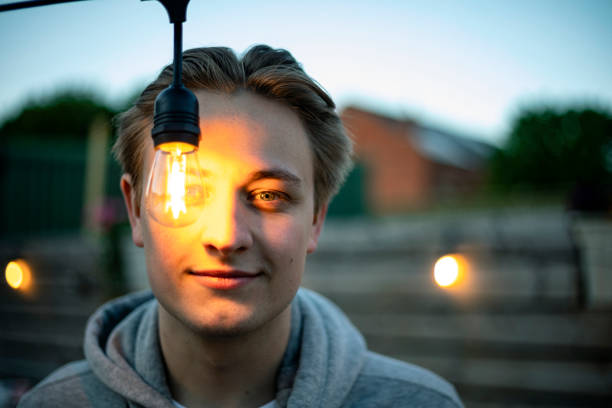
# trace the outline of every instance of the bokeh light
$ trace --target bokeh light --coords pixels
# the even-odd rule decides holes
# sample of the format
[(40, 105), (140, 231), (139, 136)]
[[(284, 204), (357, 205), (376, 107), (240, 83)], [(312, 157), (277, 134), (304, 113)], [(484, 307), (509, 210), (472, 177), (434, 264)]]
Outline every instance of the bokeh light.
[(29, 288), (31, 281), (31, 270), (29, 266), (25, 261), (21, 259), (17, 259), (8, 263), (5, 269), (5, 279), (9, 286), (16, 290), (26, 290)]
[(434, 280), (439, 286), (444, 288), (454, 286), (458, 281), (462, 270), (462, 263), (460, 259), (457, 255), (445, 255), (437, 260), (434, 266)]

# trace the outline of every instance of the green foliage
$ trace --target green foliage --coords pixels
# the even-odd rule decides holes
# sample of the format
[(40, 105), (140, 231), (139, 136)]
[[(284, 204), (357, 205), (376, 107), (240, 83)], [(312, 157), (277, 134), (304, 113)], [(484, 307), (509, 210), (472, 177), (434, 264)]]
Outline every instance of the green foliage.
[(27, 103), (18, 115), (6, 121), (0, 129), (0, 134), (3, 140), (34, 139), (72, 140), (79, 139), (84, 140), (95, 116), (103, 115), (110, 119), (116, 112), (101, 102), (99, 97), (90, 92), (79, 90), (63, 90), (45, 97), (40, 100)]
[(612, 180), (612, 114), (604, 110), (587, 108), (559, 111), (548, 107), (525, 109), (515, 120), (505, 146), (494, 155), (491, 164), (491, 173), (493, 185), (503, 190), (522, 189), (538, 191), (565, 191), (578, 185), (608, 185)]
[[(0, 237), (26, 236), (30, 234), (57, 234), (80, 229), (82, 222), (84, 186), (88, 135), (95, 119), (101, 116), (109, 120), (117, 112), (103, 103), (101, 98), (88, 91), (70, 89), (57, 92), (26, 104), (18, 114), (0, 127), (0, 138), (6, 144), (0, 154), (0, 188), (9, 199), (0, 202)], [(115, 197), (120, 196), (118, 185), (121, 170), (108, 151), (107, 157), (106, 196)]]

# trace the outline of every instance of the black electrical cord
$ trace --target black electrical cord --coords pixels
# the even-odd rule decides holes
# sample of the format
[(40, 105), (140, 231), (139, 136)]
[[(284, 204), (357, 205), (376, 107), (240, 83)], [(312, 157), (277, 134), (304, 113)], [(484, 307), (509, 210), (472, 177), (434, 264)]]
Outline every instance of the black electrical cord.
[(174, 23), (174, 73), (173, 71), (174, 79), (174, 86), (178, 87), (182, 86), (182, 23)]
[[(152, 135), (155, 146), (169, 142), (186, 142), (197, 147), (200, 135), (198, 112), (198, 101), (194, 94), (182, 84), (182, 23), (186, 21), (186, 11), (189, 0), (158, 0), (167, 11), (170, 21), (174, 26), (174, 42), (173, 83), (158, 95), (155, 102), (154, 113), (154, 126), (152, 130)], [(29, 0), (0, 5), (0, 12), (5, 11), (86, 0)]]
[(72, 2), (81, 1), (87, 1), (85, 0), (31, 0), (29, 1), (23, 1), (0, 5), (0, 12), (20, 9), (27, 8), (56, 4)]
[(199, 142), (200, 134), (198, 111), (199, 113), (198, 101), (192, 91), (185, 87), (182, 83), (182, 24), (186, 19), (186, 11), (189, 0), (159, 0), (168, 13), (171, 22), (174, 26), (174, 46), (173, 81), (171, 85), (160, 93), (155, 100), (153, 128), (151, 132), (154, 144), (156, 147), (162, 144), (173, 142), (181, 142), (190, 144), (197, 147)]
[(158, 0), (165, 8), (168, 14), (170, 22), (174, 25), (174, 86), (178, 87), (182, 85), (181, 77), (182, 71), (182, 23), (186, 21), (186, 10), (190, 0)]

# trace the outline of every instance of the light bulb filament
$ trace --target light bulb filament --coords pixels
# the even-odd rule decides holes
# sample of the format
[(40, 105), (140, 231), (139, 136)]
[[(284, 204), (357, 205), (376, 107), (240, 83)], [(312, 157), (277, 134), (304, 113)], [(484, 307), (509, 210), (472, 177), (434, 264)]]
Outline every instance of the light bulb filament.
[(165, 212), (171, 211), (174, 219), (178, 219), (181, 213), (187, 214), (185, 199), (186, 177), (186, 157), (179, 152), (181, 151), (177, 149), (177, 151), (172, 153), (168, 165), (168, 173), (166, 190), (168, 194), (165, 205)]
[(197, 151), (194, 146), (179, 142), (165, 143), (157, 147), (152, 165), (146, 192), (146, 207), (149, 214), (157, 221), (166, 226), (177, 227), (188, 225), (198, 219), (204, 204), (204, 187), (199, 169)]

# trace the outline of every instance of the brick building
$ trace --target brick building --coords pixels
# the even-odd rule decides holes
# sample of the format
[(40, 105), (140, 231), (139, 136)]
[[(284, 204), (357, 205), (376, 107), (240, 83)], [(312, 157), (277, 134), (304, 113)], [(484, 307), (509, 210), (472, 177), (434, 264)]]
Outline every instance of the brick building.
[(343, 122), (355, 142), (355, 150), (358, 167), (362, 169), (365, 199), (368, 209), (376, 214), (396, 213), (401, 211), (427, 208), (438, 201), (464, 197), (476, 191), (484, 181), (486, 162), (494, 148), (484, 143), (421, 125), (411, 120), (400, 120), (384, 116), (355, 107), (349, 107), (340, 112)]

